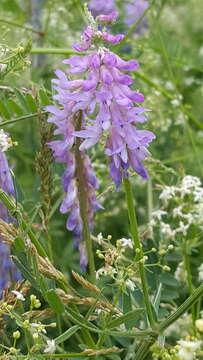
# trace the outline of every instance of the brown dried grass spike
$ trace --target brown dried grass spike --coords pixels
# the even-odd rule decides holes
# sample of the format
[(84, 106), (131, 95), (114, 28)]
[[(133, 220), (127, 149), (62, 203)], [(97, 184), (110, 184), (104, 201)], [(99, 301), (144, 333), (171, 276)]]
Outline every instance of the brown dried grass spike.
[(93, 292), (96, 292), (97, 294), (101, 294), (101, 292), (99, 288), (91, 283), (85, 279), (80, 275), (77, 273), (73, 271), (72, 270), (72, 274), (75, 279), (82, 287), (87, 289)]

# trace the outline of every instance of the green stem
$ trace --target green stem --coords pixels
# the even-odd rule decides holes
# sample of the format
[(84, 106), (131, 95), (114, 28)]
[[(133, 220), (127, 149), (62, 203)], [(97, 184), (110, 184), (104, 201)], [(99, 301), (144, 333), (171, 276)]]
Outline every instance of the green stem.
[[(152, 218), (153, 206), (153, 197), (152, 184), (152, 180), (153, 179), (149, 178), (147, 184), (147, 190), (148, 206), (148, 222), (150, 222)], [(151, 237), (153, 237), (153, 231), (151, 228), (149, 235)]]
[(30, 226), (31, 225), (27, 224), (22, 215), (19, 208), (17, 208), (15, 202), (12, 201), (5, 192), (1, 189), (0, 190), (0, 199), (15, 218), (19, 221), (21, 225), (23, 230), (27, 233), (30, 239), (35, 246), (40, 256), (45, 257), (47, 257), (47, 254), (45, 250), (38, 240), (33, 232), (30, 228)]
[(132, 25), (131, 26), (128, 31), (124, 38), (116, 48), (116, 50), (119, 50), (127, 41), (135, 32), (135, 30), (136, 30), (138, 26), (142, 21), (145, 17), (153, 5), (154, 5), (155, 1), (156, 0), (152, 0), (148, 7), (147, 8), (139, 19)]
[(158, 331), (162, 332), (166, 329), (180, 317), (194, 304), (196, 303), (203, 294), (203, 282), (199, 287), (194, 290), (192, 295), (188, 297), (182, 305), (172, 314), (158, 326)]
[(86, 52), (81, 52), (79, 53), (71, 49), (63, 48), (48, 48), (42, 47), (44, 48), (38, 47), (34, 47), (36, 48), (32, 48), (30, 52), (33, 54), (50, 54), (67, 55), (84, 55), (88, 53)]
[[(141, 243), (139, 239), (138, 230), (138, 228), (136, 216), (133, 199), (133, 194), (131, 184), (129, 179), (124, 179), (125, 190), (127, 203), (128, 207), (128, 213), (130, 224), (132, 237), (134, 242), (135, 249), (139, 250), (138, 255), (138, 260), (142, 260), (143, 258), (143, 252)], [(155, 324), (155, 322), (149, 297), (148, 290), (148, 286), (145, 273), (144, 264), (140, 261), (138, 262), (139, 270), (141, 281), (143, 293), (144, 300), (150, 325), (151, 325), (152, 328)]]
[[(188, 287), (189, 289), (189, 294), (192, 295), (194, 289), (192, 281), (192, 276), (191, 272), (190, 259), (188, 253), (187, 245), (187, 241), (188, 240), (184, 241), (183, 248), (184, 263), (185, 267), (187, 276)], [(193, 329), (194, 337), (196, 334), (196, 325), (195, 327), (196, 315), (195, 306), (192, 306), (191, 312), (192, 310), (192, 317)]]
[[(63, 354), (34, 354), (34, 357), (39, 359), (46, 358), (50, 359), (50, 358), (54, 359), (55, 358), (62, 358), (60, 359), (67, 358), (88, 358), (88, 355), (84, 353), (65, 353)], [(28, 356), (26, 355), (18, 355), (17, 358), (20, 359), (28, 359)], [(14, 356), (10, 358), (13, 360), (16, 360), (16, 356)]]
[[(24, 120), (38, 116), (38, 113), (32, 113), (34, 114), (30, 114), (22, 116), (9, 120), (5, 121), (1, 123), (1, 127), (3, 127), (3, 126), (11, 124), (19, 121)], [(46, 111), (42, 111), (42, 113), (46, 113)]]
[(28, 26), (20, 24), (14, 21), (1, 18), (0, 19), (0, 23), (2, 23), (16, 27), (18, 27), (34, 33), (36, 33), (41, 36), (45, 35), (43, 34), (45, 33), (36, 30)]
[[(96, 275), (94, 258), (93, 247), (92, 241), (89, 229), (88, 212), (88, 203), (87, 190), (88, 192), (87, 185), (86, 174), (84, 162), (84, 154), (79, 149), (81, 144), (81, 140), (78, 136), (76, 139), (75, 149), (76, 171), (76, 176), (78, 187), (78, 195), (80, 207), (80, 214), (82, 219), (83, 225), (83, 240), (85, 243), (88, 257), (88, 261), (90, 277), (91, 280), (94, 284), (96, 281)], [(82, 124), (82, 111), (80, 111), (77, 119), (76, 117), (76, 128), (75, 126), (76, 131), (80, 131)]]

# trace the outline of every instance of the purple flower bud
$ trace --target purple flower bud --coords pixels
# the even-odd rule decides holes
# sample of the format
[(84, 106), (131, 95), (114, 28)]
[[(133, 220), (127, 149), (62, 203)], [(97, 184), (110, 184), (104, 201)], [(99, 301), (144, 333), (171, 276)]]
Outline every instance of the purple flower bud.
[(124, 36), (123, 34), (112, 35), (106, 32), (102, 32), (102, 38), (106, 41), (111, 44), (115, 44), (114, 45), (119, 43), (123, 40)]
[(115, 0), (110, 0), (106, 1), (102, 0), (91, 0), (89, 8), (93, 15), (94, 16), (96, 17), (98, 15), (103, 14), (107, 15), (115, 11)]
[(93, 30), (89, 25), (84, 31), (81, 37), (82, 43), (78, 44), (74, 44), (73, 47), (76, 51), (81, 52), (86, 51), (91, 45), (93, 35), (94, 31)]
[(115, 20), (116, 22), (116, 20), (118, 16), (119, 15), (117, 11), (114, 11), (109, 14), (107, 15), (101, 15), (97, 16), (96, 20), (101, 23), (104, 24), (112, 24)]

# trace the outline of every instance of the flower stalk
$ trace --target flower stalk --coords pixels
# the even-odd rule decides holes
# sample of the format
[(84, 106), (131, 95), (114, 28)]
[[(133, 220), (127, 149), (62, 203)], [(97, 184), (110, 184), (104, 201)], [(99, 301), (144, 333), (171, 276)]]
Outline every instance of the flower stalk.
[(141, 281), (144, 300), (145, 305), (147, 312), (148, 319), (151, 326), (153, 328), (155, 324), (155, 322), (151, 305), (149, 297), (148, 288), (145, 272), (144, 265), (140, 260), (144, 259), (143, 258), (143, 254), (142, 245), (139, 239), (138, 231), (138, 227), (136, 215), (134, 205), (133, 198), (133, 194), (131, 184), (129, 179), (125, 178), (124, 181), (125, 190), (128, 209), (128, 213), (130, 224), (131, 232), (135, 247), (136, 254), (136, 258), (138, 261), (139, 270)]
[[(84, 163), (81, 152), (79, 149), (82, 141), (80, 137), (76, 138), (75, 147), (76, 172), (76, 176), (78, 189), (78, 196), (80, 209), (80, 213), (83, 225), (82, 236), (84, 243), (85, 241), (87, 251), (89, 270), (90, 275), (90, 279), (94, 284), (96, 281), (96, 275), (94, 258), (92, 240), (90, 234), (89, 228), (88, 213), (88, 199), (87, 192), (86, 175), (85, 177), (86, 172), (84, 167)], [(80, 111), (76, 123), (76, 130), (80, 132), (82, 125), (82, 111)]]

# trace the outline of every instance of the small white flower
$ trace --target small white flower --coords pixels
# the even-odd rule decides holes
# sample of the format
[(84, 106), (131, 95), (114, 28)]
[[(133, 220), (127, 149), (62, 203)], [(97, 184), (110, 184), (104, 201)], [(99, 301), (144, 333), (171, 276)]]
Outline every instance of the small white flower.
[(47, 340), (47, 345), (45, 349), (44, 348), (44, 353), (54, 353), (56, 349), (55, 341), (53, 340)]
[(114, 278), (114, 275), (117, 274), (117, 270), (111, 266), (107, 266), (109, 267), (105, 267), (105, 268), (103, 267), (97, 270), (96, 274), (96, 278), (98, 279), (102, 276), (109, 276)]
[(194, 341), (180, 340), (176, 343), (178, 344), (178, 356), (179, 356), (181, 360), (192, 360), (196, 358), (196, 356), (195, 352), (200, 349), (201, 343), (202, 342), (198, 340)]
[(174, 276), (175, 274), (175, 279), (179, 280), (180, 281), (186, 281), (186, 273), (184, 265), (184, 262), (180, 262), (176, 270)]
[(170, 225), (166, 223), (162, 222), (160, 224), (162, 234), (165, 236), (167, 237), (165, 238), (172, 239), (173, 239), (175, 235), (175, 231), (171, 229)]
[(165, 86), (168, 90), (174, 90), (174, 84), (170, 81), (166, 81)]
[(132, 291), (134, 291), (134, 290), (136, 287), (135, 283), (131, 280), (129, 278), (125, 283), (128, 288)]
[(164, 187), (164, 188), (159, 197), (162, 200), (167, 204), (169, 202), (167, 201), (171, 199), (175, 196), (176, 188), (173, 186), (169, 187), (171, 186), (168, 186)]
[(187, 175), (183, 178), (182, 183), (183, 188), (185, 185), (187, 188), (191, 188), (199, 186), (201, 186), (201, 182), (199, 178), (194, 176), (188, 175)]
[(181, 220), (179, 223), (179, 226), (176, 230), (176, 232), (181, 232), (185, 237), (187, 235), (187, 231), (189, 227), (189, 224), (184, 224)]
[(173, 209), (173, 217), (178, 217), (176, 216), (182, 217), (183, 215), (182, 210), (182, 206), (179, 206)]
[(166, 211), (162, 210), (158, 210), (160, 209), (157, 210), (152, 212), (152, 217), (154, 217), (158, 219), (159, 220), (161, 220), (162, 216), (166, 215), (168, 213)]
[(171, 103), (174, 107), (178, 107), (180, 104), (180, 100), (176, 99), (173, 99), (171, 102)]
[(123, 247), (128, 247), (132, 249), (133, 249), (133, 244), (131, 239), (130, 238), (126, 239), (127, 238), (124, 238), (120, 239), (120, 245)]
[(22, 293), (14, 290), (12, 291), (11, 292), (15, 294), (18, 300), (25, 301), (25, 299)]
[(5, 133), (3, 129), (0, 129), (0, 148), (2, 152), (4, 152), (8, 150), (8, 148), (9, 148), (13, 145), (12, 142), (11, 138), (8, 136), (9, 135)]
[(102, 239), (103, 241), (103, 236), (101, 232), (97, 235), (97, 237), (98, 243), (101, 244)]
[(200, 282), (203, 281), (203, 263), (199, 266), (198, 271), (198, 278)]

